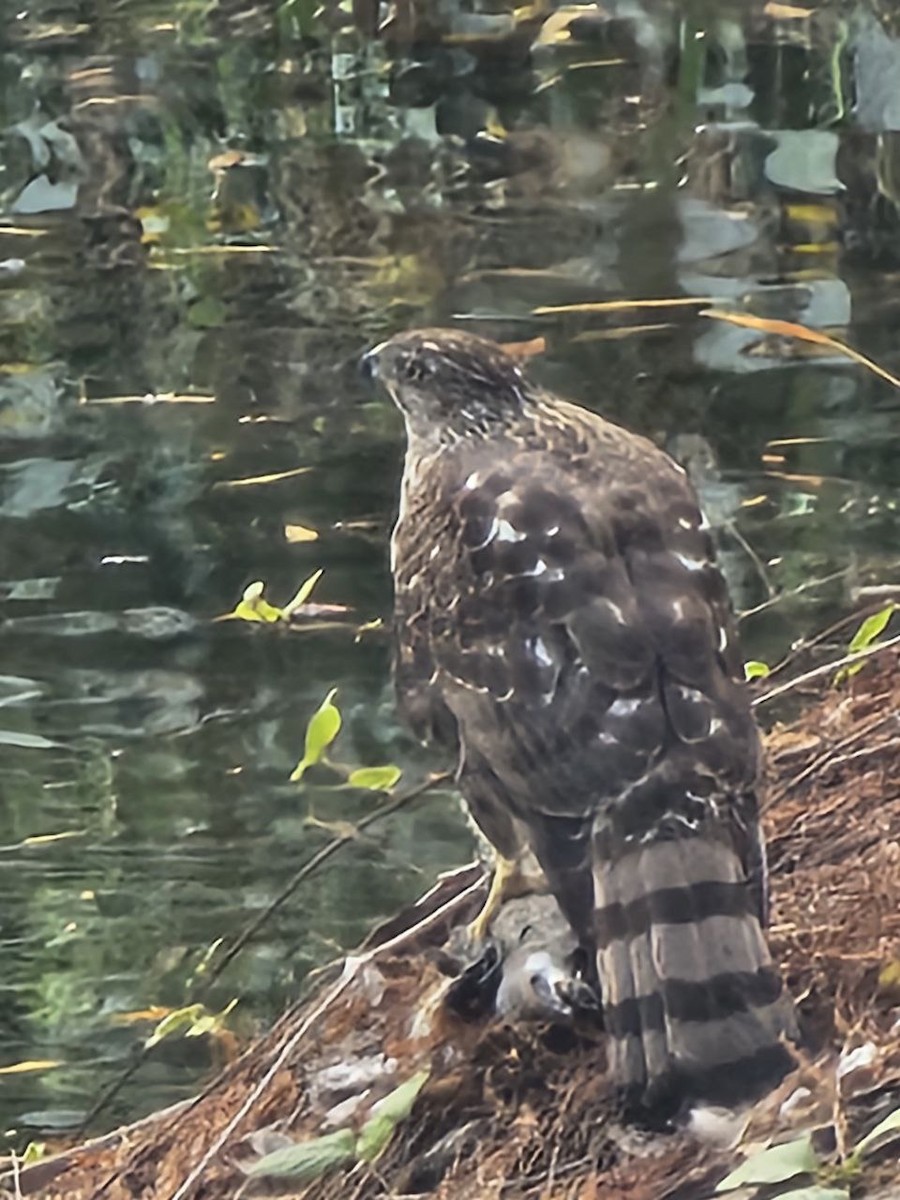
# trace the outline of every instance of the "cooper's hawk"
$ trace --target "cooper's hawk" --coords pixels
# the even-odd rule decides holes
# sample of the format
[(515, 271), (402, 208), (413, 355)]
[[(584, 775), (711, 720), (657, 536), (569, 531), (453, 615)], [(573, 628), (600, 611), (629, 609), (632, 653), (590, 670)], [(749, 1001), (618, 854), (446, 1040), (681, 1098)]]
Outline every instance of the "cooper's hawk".
[(365, 367), (386, 387), (404, 415), (408, 439), (399, 514), (392, 541), (396, 629), (396, 683), (402, 707), (417, 734), (458, 752), (460, 788), (476, 823), (508, 865), (532, 850), (577, 938), (595, 960), (614, 1075), (629, 1091), (649, 1101), (696, 1097), (729, 1100), (760, 1091), (783, 1075), (792, 1061), (781, 1040), (793, 1013), (765, 944), (766, 873), (757, 802), (761, 750), (745, 687), (734, 622), (705, 521), (684, 471), (650, 442), (529, 383), (514, 359), (492, 342), (451, 330), (421, 330), (395, 336), (365, 356)]

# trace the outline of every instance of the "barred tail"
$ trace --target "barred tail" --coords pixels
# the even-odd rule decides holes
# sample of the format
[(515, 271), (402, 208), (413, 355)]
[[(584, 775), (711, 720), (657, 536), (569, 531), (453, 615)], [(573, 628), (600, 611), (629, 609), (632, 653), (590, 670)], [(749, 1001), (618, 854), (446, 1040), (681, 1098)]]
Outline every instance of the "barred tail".
[(728, 1105), (755, 1098), (776, 1084), (794, 1064), (781, 1036), (793, 1033), (793, 1010), (769, 954), (746, 873), (731, 843), (697, 835), (630, 846), (619, 843), (615, 853), (604, 854), (603, 837), (595, 835), (594, 854), (597, 954), (612, 1072), (629, 1094), (654, 1107), (693, 1099)]

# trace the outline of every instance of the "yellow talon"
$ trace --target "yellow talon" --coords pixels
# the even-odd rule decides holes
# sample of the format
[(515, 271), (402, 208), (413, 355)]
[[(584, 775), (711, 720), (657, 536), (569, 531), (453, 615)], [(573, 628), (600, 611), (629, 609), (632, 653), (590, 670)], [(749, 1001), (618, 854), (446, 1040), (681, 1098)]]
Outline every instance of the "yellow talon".
[(481, 910), (468, 927), (468, 933), (472, 939), (479, 942), (484, 941), (488, 933), (491, 922), (505, 900), (516, 894), (522, 878), (522, 867), (519, 859), (507, 859), (498, 855), (488, 894)]

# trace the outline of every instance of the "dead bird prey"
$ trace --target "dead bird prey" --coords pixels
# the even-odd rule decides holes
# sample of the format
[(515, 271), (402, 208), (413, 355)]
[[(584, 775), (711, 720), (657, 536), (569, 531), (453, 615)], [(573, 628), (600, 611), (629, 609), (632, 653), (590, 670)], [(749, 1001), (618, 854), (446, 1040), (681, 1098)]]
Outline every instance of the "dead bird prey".
[(423, 330), (397, 335), (365, 356), (364, 368), (384, 385), (405, 417), (408, 441), (398, 518), (392, 541), (396, 631), (395, 677), (399, 699), (414, 732), (458, 753), (460, 787), (473, 817), (500, 857), (489, 904), (493, 907), (527, 852), (532, 851), (578, 940), (596, 963), (614, 1076), (633, 1098), (667, 1107), (698, 1098), (728, 1104), (757, 1095), (780, 1079), (793, 1062), (781, 1039), (792, 1027), (792, 1009), (766, 947), (766, 866), (758, 815), (760, 743), (743, 682), (743, 666), (727, 592), (698, 502), (683, 470), (652, 443), (529, 383), (513, 358), (491, 342), (454, 330)]

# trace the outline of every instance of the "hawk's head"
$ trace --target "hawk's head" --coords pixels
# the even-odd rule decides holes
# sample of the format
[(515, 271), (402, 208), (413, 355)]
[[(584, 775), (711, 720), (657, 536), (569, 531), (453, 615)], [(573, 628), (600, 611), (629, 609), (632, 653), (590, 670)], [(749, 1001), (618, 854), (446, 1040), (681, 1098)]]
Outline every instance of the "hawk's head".
[(450, 329), (425, 329), (398, 334), (368, 352), (361, 360), (364, 372), (384, 386), (404, 415), (409, 433), (422, 438), (456, 438), (479, 433), (488, 434), (516, 419), (528, 404), (529, 388), (516, 361), (496, 344), (471, 334)]

